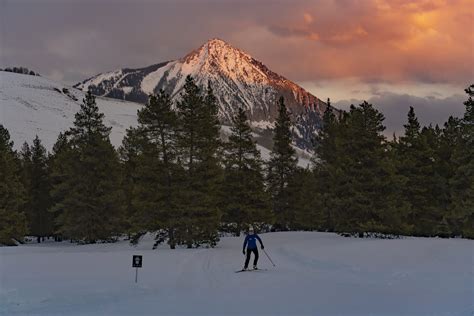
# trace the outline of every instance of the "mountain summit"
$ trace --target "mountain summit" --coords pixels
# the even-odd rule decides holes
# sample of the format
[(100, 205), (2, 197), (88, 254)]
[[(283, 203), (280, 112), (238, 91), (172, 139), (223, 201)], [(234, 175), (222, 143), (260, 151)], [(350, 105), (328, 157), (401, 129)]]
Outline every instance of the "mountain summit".
[(253, 127), (263, 129), (272, 127), (277, 115), (277, 101), (280, 96), (285, 97), (285, 102), (290, 111), (295, 127), (294, 133), (297, 146), (304, 149), (310, 148), (312, 135), (320, 128), (322, 114), (326, 108), (326, 104), (293, 82), (270, 70), (262, 63), (243, 51), (234, 47), (220, 39), (215, 38), (208, 41), (198, 48), (180, 59), (161, 63), (138, 69), (122, 69), (97, 75), (74, 86), (84, 91), (91, 90), (92, 94), (144, 103), (148, 100), (148, 95), (163, 89), (174, 98), (179, 98), (187, 75), (191, 75), (198, 85), (205, 86), (210, 82), (219, 102), (219, 117), (224, 124), (229, 123), (236, 110), (240, 107), (245, 108)]

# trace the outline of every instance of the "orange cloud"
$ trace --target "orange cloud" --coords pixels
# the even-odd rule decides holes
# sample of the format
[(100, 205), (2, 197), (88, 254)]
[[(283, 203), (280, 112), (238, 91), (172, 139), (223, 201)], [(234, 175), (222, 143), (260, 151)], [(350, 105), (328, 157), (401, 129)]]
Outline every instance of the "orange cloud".
[(311, 24), (314, 20), (313, 16), (312, 15), (308, 13), (304, 13), (303, 16), (304, 20), (307, 24)]
[[(457, 82), (465, 84), (474, 79), (474, 70), (472, 62), (474, 58), (474, 0), (371, 0), (357, 1), (335, 0), (333, 1), (321, 1), (312, 7), (294, 8), (304, 12), (303, 20), (289, 18), (269, 26), (268, 30), (281, 38), (298, 42), (298, 49), (307, 52), (298, 57), (297, 63), (305, 62), (302, 70), (304, 79), (317, 76), (325, 78), (356, 77), (366, 80), (444, 82)], [(289, 62), (288, 67), (300, 67)]]

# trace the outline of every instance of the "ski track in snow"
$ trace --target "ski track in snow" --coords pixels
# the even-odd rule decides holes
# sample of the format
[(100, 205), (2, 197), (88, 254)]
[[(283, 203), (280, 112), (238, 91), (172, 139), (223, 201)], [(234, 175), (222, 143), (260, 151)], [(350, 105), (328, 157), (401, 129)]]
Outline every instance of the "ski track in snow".
[[(467, 315), (473, 315), (474, 281), (473, 262), (474, 244), (471, 240), (424, 238), (407, 238), (396, 240), (362, 239), (345, 238), (330, 233), (284, 232), (261, 234), (267, 251), (278, 266), (273, 267), (261, 250), (259, 266), (268, 270), (257, 273), (235, 273), (243, 264), (245, 258), (241, 252), (243, 237), (223, 237), (216, 248), (170, 250), (164, 245), (152, 251), (153, 239), (148, 235), (136, 248), (123, 241), (112, 244), (80, 245), (50, 242), (0, 248), (0, 315)], [(143, 254), (143, 268), (139, 269), (138, 284), (134, 283), (135, 271), (131, 266), (132, 254)]]

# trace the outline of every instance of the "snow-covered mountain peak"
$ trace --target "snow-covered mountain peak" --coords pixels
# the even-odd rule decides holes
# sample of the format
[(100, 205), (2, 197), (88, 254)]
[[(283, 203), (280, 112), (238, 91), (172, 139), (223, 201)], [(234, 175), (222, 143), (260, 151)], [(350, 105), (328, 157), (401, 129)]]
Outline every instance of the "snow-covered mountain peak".
[(243, 51), (218, 38), (213, 38), (215, 39), (211, 39), (202, 45), (197, 49), (186, 55), (182, 60), (186, 62), (190, 62), (197, 59), (202, 61), (209, 60), (219, 61), (223, 64), (230, 62), (237, 62), (243, 59), (249, 61), (253, 60), (251, 56)]
[(222, 40), (218, 39), (211, 39), (202, 45), (197, 49), (188, 54), (177, 62), (183, 71), (183, 74), (195, 76), (198, 74), (206, 74), (211, 77), (215, 78), (219, 76), (222, 76), (231, 80), (249, 84), (268, 84), (270, 80), (269, 76), (265, 73), (265, 69), (261, 69), (260, 65), (250, 55)]
[(187, 76), (192, 76), (197, 84), (204, 87), (210, 82), (219, 103), (219, 115), (223, 123), (229, 123), (238, 108), (244, 108), (253, 126), (258, 129), (264, 126), (271, 127), (278, 115), (277, 106), (279, 97), (283, 96), (295, 124), (295, 137), (297, 145), (303, 148), (309, 148), (315, 132), (320, 128), (322, 114), (326, 108), (326, 104), (293, 82), (270, 70), (261, 62), (255, 59), (249, 54), (218, 38), (213, 38), (179, 59), (139, 69), (130, 69), (126, 68), (116, 71), (97, 75), (74, 86), (84, 91), (90, 90), (96, 95), (116, 98), (145, 103), (149, 95), (157, 92), (162, 89), (171, 95), (172, 99), (179, 99)]

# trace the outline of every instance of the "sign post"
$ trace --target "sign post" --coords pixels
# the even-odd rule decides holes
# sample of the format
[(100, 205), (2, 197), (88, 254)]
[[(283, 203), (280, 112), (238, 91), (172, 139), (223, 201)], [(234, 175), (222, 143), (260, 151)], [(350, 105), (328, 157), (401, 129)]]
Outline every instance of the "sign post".
[(135, 281), (135, 283), (137, 283), (138, 277), (138, 268), (142, 268), (142, 261), (143, 263), (142, 255), (133, 255), (132, 262), (132, 267), (136, 268)]

